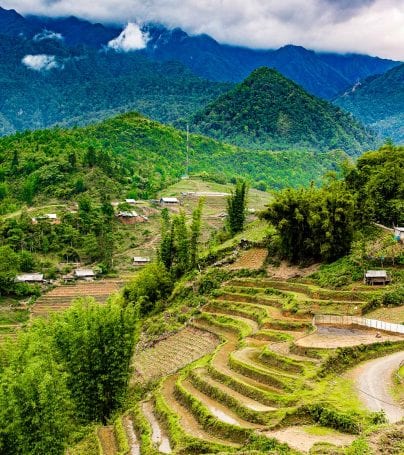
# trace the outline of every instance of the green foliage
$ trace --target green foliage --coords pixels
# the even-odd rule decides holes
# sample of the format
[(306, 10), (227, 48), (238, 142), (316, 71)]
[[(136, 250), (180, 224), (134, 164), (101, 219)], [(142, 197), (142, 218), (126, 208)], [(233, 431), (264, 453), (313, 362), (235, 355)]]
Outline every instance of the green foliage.
[(227, 202), (227, 221), (229, 230), (231, 235), (233, 236), (242, 231), (244, 227), (246, 215), (247, 196), (248, 192), (246, 181), (242, 180), (242, 181), (237, 182), (234, 192), (228, 197)]
[(352, 282), (359, 280), (363, 277), (363, 268), (362, 268), (348, 257), (344, 257), (330, 264), (322, 264), (318, 271), (311, 275), (320, 286), (325, 288), (329, 287), (336, 288), (350, 284)]
[(186, 222), (185, 213), (182, 211), (171, 219), (168, 210), (164, 209), (162, 213), (162, 230), (161, 241), (159, 251), (159, 258), (166, 269), (172, 273), (174, 277), (179, 278), (196, 267), (198, 258), (199, 239), (201, 232), (201, 218), (202, 214), (203, 200), (199, 200), (198, 207), (192, 212), (192, 222), (189, 228)]
[(302, 262), (310, 259), (332, 261), (344, 255), (349, 251), (354, 232), (354, 199), (343, 182), (333, 181), (319, 189), (312, 187), (298, 190), (288, 189), (276, 194), (275, 199), (264, 213), (263, 217), (273, 223), (279, 232), (280, 240), (281, 254), (293, 262)]
[(173, 279), (162, 263), (158, 262), (145, 266), (133, 279), (130, 283), (125, 286), (123, 293), (125, 301), (133, 304), (139, 307), (140, 313), (142, 317), (154, 312), (159, 308), (158, 303), (167, 298), (172, 292), (174, 285)]
[(404, 64), (401, 64), (386, 72), (368, 78), (355, 85), (355, 89), (345, 93), (336, 99), (335, 103), (347, 111), (352, 113), (357, 118), (377, 131), (382, 138), (390, 137), (399, 143), (404, 142), (404, 134), (402, 126), (404, 121), (404, 91), (403, 87), (404, 69)]
[(52, 340), (57, 359), (68, 374), (67, 384), (75, 404), (77, 417), (84, 421), (101, 421), (105, 423), (113, 410), (120, 406), (125, 395), (130, 373), (130, 361), (137, 334), (137, 313), (132, 305), (127, 305), (125, 309), (113, 304), (101, 306), (91, 301), (82, 301), (77, 303), (62, 316), (54, 321), (52, 327)]
[(356, 167), (346, 169), (345, 179), (350, 190), (356, 194), (356, 217), (363, 222), (372, 221), (380, 222), (390, 227), (394, 224), (401, 226), (404, 222), (404, 147), (387, 144), (377, 151), (368, 152), (364, 154), (358, 159)]
[(263, 67), (256, 70), (243, 82), (227, 93), (223, 95), (192, 117), (191, 123), (198, 131), (215, 138), (243, 146), (266, 149), (283, 149), (293, 147), (309, 147), (326, 150), (341, 148), (352, 154), (357, 154), (374, 143), (374, 137), (349, 115), (327, 102), (310, 95), (295, 83), (287, 79), (275, 70)]

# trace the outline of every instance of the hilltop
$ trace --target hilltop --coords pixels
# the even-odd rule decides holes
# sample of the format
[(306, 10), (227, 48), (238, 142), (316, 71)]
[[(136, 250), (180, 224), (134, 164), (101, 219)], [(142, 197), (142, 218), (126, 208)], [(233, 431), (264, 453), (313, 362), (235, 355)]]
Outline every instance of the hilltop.
[[(34, 204), (44, 204), (54, 200), (73, 200), (84, 193), (96, 198), (107, 189), (111, 198), (121, 196), (140, 198), (153, 198), (158, 191), (179, 180), (185, 171), (186, 147), (186, 134), (172, 127), (160, 124), (135, 113), (121, 115), (87, 127), (68, 129), (59, 128), (21, 133), (0, 139), (0, 167), (2, 178), (0, 185), (0, 212), (11, 211), (23, 203)], [(337, 163), (347, 156), (342, 152), (317, 154), (311, 152), (291, 151), (283, 153), (259, 151), (254, 153), (197, 135), (190, 135), (190, 172), (223, 182), (242, 176), (246, 177), (252, 185), (264, 189), (307, 184), (312, 180), (319, 182), (325, 170), (336, 169)], [(292, 162), (295, 170), (290, 172)]]
[(215, 138), (239, 145), (257, 148), (276, 148), (305, 147), (327, 150), (341, 148), (353, 155), (357, 154), (374, 143), (374, 139), (371, 133), (367, 131), (353, 118), (334, 106), (309, 94), (292, 81), (287, 79), (275, 70), (264, 67), (254, 71), (246, 80), (210, 104), (192, 117), (191, 124), (197, 131)]
[(385, 73), (368, 78), (356, 84), (349, 90), (339, 97), (335, 99), (335, 103), (345, 110), (350, 112), (367, 125), (371, 127), (385, 137), (389, 137), (398, 143), (404, 142), (404, 63)]

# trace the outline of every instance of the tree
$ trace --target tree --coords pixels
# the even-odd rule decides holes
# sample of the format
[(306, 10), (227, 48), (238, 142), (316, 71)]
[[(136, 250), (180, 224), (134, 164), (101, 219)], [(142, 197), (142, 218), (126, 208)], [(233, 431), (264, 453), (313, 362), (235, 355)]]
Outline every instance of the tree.
[(232, 236), (242, 231), (244, 227), (246, 210), (247, 198), (248, 190), (246, 182), (243, 179), (237, 182), (235, 189), (227, 199), (227, 220), (229, 231)]
[(115, 304), (109, 304), (101, 306), (91, 299), (84, 299), (78, 302), (54, 322), (52, 340), (56, 353), (57, 358), (68, 374), (67, 383), (77, 410), (77, 415), (83, 422), (98, 421), (106, 422), (112, 411), (120, 405), (125, 396), (130, 375), (130, 362), (137, 337), (138, 321), (137, 312), (134, 306), (129, 304), (124, 308)]

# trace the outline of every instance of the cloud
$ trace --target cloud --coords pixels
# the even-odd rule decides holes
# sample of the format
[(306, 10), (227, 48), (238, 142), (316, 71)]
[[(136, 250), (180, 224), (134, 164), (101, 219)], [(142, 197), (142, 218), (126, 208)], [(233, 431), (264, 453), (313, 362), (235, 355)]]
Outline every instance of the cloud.
[(119, 36), (112, 40), (108, 42), (108, 47), (113, 49), (119, 51), (125, 52), (138, 50), (143, 49), (147, 46), (148, 36), (142, 32), (140, 28), (137, 24), (129, 22), (125, 28), (120, 34)]
[(46, 71), (60, 67), (54, 55), (39, 54), (35, 55), (30, 55), (30, 54), (23, 57), (22, 62), (26, 67), (32, 70), (39, 71)]
[(181, 27), (190, 34), (207, 33), (221, 42), (259, 48), (276, 48), (286, 44), (295, 44), (318, 50), (344, 52), (358, 52), (398, 59), (404, 59), (404, 0), (229, 0), (99, 0), (95, 2), (91, 0), (3, 0), (2, 6), (16, 9), (20, 12), (55, 16), (66, 15), (74, 15), (92, 20), (125, 24), (129, 22), (159, 22), (170, 27)]
[(59, 33), (54, 32), (50, 30), (45, 29), (40, 32), (41, 33), (36, 34), (33, 38), (34, 41), (39, 42), (45, 40), (56, 40), (60, 41), (63, 40), (63, 35)]

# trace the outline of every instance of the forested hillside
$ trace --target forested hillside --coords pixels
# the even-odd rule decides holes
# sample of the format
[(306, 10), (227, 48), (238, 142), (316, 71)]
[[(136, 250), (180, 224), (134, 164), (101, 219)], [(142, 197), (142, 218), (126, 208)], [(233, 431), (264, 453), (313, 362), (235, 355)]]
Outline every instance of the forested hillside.
[[(186, 133), (147, 119), (136, 113), (121, 115), (101, 123), (81, 128), (41, 130), (5, 137), (0, 140), (0, 208), (4, 212), (23, 202), (30, 204), (34, 202), (51, 198), (68, 200), (82, 193), (98, 197), (100, 191), (112, 197), (125, 194), (134, 197), (153, 197), (157, 191), (179, 179), (185, 171)], [(308, 184), (311, 180), (319, 181), (323, 172), (329, 169), (336, 169), (337, 164), (347, 156), (342, 152), (321, 153), (299, 151), (277, 152), (252, 152), (221, 143), (203, 136), (191, 135), (190, 172), (203, 173), (220, 181), (227, 181), (238, 176), (245, 176), (252, 184), (261, 188), (292, 186)]]
[(380, 135), (391, 138), (399, 143), (404, 142), (404, 63), (383, 74), (369, 78), (357, 84), (351, 89), (335, 100), (335, 103), (347, 111), (351, 112), (365, 124), (378, 131)]
[[(167, 122), (191, 114), (228, 89), (230, 85), (211, 82), (198, 78), (179, 63), (169, 62), (161, 64), (149, 60), (140, 53), (125, 54), (113, 52), (101, 52), (88, 48), (72, 50), (68, 48), (61, 42), (53, 40), (45, 40), (34, 42), (21, 37), (1, 37), (0, 39), (0, 134), (7, 134), (19, 130), (44, 128), (59, 123), (69, 126), (105, 118), (123, 111), (137, 110), (158, 120)], [(23, 65), (22, 60), (27, 55), (44, 55), (50, 58), (46, 68), (39, 71)]]
[(221, 96), (192, 118), (191, 124), (197, 131), (215, 138), (239, 145), (257, 148), (272, 148), (309, 147), (327, 150), (341, 148), (354, 155), (375, 144), (374, 137), (354, 119), (329, 103), (310, 95), (295, 83), (287, 79), (275, 70), (264, 67), (254, 71), (246, 80), (227, 93)]

